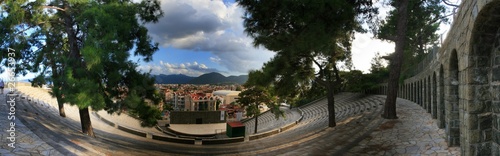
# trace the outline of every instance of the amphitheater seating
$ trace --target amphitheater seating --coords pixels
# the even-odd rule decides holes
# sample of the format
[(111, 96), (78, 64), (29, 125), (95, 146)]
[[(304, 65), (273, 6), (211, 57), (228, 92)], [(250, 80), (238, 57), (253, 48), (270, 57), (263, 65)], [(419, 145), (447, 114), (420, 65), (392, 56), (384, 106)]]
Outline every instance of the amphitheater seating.
[[(300, 107), (299, 108), (289, 109), (284, 108), (286, 118), (281, 117), (278, 119), (275, 118), (274, 114), (269, 111), (264, 113), (259, 116), (258, 134), (253, 134), (255, 120), (251, 119), (245, 120), (246, 130), (250, 140), (260, 139), (272, 136), (277, 139), (282, 139), (286, 140), (289, 136), (309, 136), (325, 129), (328, 124), (328, 102), (326, 98), (322, 98)], [(335, 115), (337, 123), (353, 116), (366, 114), (366, 112), (375, 112), (381, 103), (381, 98), (376, 96), (369, 96), (359, 93), (340, 93), (335, 96)], [(159, 134), (150, 133), (139, 129), (131, 128), (125, 124), (114, 122), (100, 116), (95, 113), (94, 115), (101, 119), (104, 124), (116, 127), (126, 132), (143, 137), (149, 137), (155, 140), (160, 140), (164, 141), (188, 144), (194, 144), (196, 138), (183, 138), (178, 134), (158, 129)], [(34, 88), (27, 86), (20, 86), (18, 89), (21, 98), (25, 98), (33, 104), (43, 106), (53, 113), (58, 113), (58, 108), (57, 101), (49, 94), (47, 90), (39, 88)], [(244, 138), (202, 138), (202, 144), (214, 144), (235, 143), (244, 141)], [(67, 115), (78, 115), (78, 109), (74, 107), (65, 107)]]

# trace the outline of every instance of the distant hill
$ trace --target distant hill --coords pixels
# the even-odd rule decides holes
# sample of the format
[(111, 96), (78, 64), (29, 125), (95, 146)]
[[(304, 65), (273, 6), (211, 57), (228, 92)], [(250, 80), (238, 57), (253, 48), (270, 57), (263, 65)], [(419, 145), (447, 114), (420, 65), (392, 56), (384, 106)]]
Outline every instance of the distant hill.
[(192, 77), (180, 74), (174, 75), (165, 75), (163, 74), (159, 75), (155, 75), (156, 81), (156, 83), (165, 84), (212, 84), (233, 83), (241, 84), (245, 83), (248, 79), (248, 75), (232, 76), (227, 77), (221, 74), (216, 72), (212, 72), (212, 73), (203, 74), (198, 77)]
[(240, 84), (242, 84), (246, 83), (246, 82), (248, 79), (248, 75), (241, 75), (239, 76), (230, 76), (226, 78), (227, 80), (225, 81), (230, 82), (232, 82)]
[(225, 77), (225, 76), (221, 74), (216, 72), (211, 72), (213, 73), (209, 73), (198, 76), (200, 77), (195, 78), (188, 82), (190, 84), (212, 84), (231, 83), (236, 83), (241, 84), (245, 83), (248, 79), (248, 75), (234, 76)]
[(189, 82), (190, 81), (196, 77), (192, 77), (181, 74), (169, 75), (159, 74), (161, 75), (155, 75), (156, 83), (165, 84), (185, 84)]

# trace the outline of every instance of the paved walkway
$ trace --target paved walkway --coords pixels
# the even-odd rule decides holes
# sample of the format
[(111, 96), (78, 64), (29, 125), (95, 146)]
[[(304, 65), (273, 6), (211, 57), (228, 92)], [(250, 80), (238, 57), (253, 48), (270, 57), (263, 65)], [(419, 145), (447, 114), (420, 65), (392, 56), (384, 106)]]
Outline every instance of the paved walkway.
[(368, 136), (354, 147), (348, 151), (347, 155), (351, 155), (355, 156), (360, 155), (444, 155), (460, 155), (460, 147), (449, 147), (445, 139), (445, 134), (444, 129), (439, 129), (435, 120), (432, 119), (430, 114), (420, 106), (410, 101), (402, 99), (398, 99), (397, 104), (397, 111), (398, 119), (392, 120), (383, 119), (383, 123), (379, 126)]
[[(12, 109), (12, 114), (11, 111), (10, 101), (8, 105), (5, 98), (7, 98), (6, 94), (0, 94), (0, 126), (1, 130), (0, 137), (1, 138), (0, 145), (0, 156), (29, 155), (42, 155), (47, 156), (49, 155), (54, 156), (63, 155), (60, 153), (51, 146), (41, 139), (28, 128), (19, 120), (18, 115), (13, 114), (21, 110)], [(15, 124), (11, 128), (11, 123)], [(19, 108), (18, 106), (13, 108)], [(12, 139), (11, 136), (15, 136)], [(10, 143), (13, 146), (9, 146)]]

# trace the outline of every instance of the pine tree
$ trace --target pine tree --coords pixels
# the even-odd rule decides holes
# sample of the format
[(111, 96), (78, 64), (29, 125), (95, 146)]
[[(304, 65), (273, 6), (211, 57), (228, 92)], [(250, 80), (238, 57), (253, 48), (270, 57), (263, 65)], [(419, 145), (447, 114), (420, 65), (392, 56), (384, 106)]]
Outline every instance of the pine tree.
[[(441, 0), (399, 0), (397, 1), (391, 1), (390, 5), (396, 8), (396, 10), (391, 11), (385, 22), (381, 22), (381, 26), (377, 33), (378, 38), (395, 42), (396, 45), (394, 54), (390, 58), (389, 68), (390, 70), (388, 84), (388, 91), (383, 117), (389, 119), (396, 119), (396, 102), (399, 83), (403, 61), (415, 63), (423, 58), (425, 50), (430, 45), (434, 44), (437, 39), (437, 35), (435, 34), (441, 22), (446, 22), (446, 15), (443, 15), (446, 10), (444, 6), (440, 4)], [(411, 64), (406, 66), (406, 68), (411, 67)]]
[[(260, 108), (260, 106), (266, 105), (270, 108), (272, 109), (276, 109), (275, 104), (276, 105), (275, 101), (276, 101), (271, 95), (267, 89), (261, 86), (251, 86), (251, 87), (244, 91), (239, 94), (239, 98), (237, 102), (242, 104), (242, 105), (246, 107), (246, 115), (248, 116), (252, 116), (255, 118), (254, 133), (255, 134), (257, 133), (258, 125), (258, 118), (261, 113)], [(280, 108), (277, 108), (278, 112)]]
[(2, 0), (1, 7), (4, 12), (1, 23), (2, 32), (6, 32), (2, 48), (9, 47), (17, 48), (21, 53), (21, 71), (48, 71), (51, 78), (54, 82), (52, 93), (57, 97), (60, 109), (63, 102), (78, 106), (83, 133), (90, 136), (94, 136), (89, 113), (89, 107), (95, 110), (105, 109), (109, 112), (120, 112), (124, 109), (129, 109), (130, 113), (138, 115), (142, 119), (144, 127), (154, 125), (160, 117), (160, 112), (153, 105), (158, 104), (161, 99), (154, 86), (154, 79), (148, 74), (137, 72), (137, 64), (128, 60), (131, 52), (137, 56), (142, 56), (144, 61), (152, 61), (152, 55), (158, 48), (158, 44), (153, 42), (147, 34), (148, 30), (144, 27), (145, 23), (157, 22), (163, 13), (160, 8), (159, 2), (155, 0), (142, 1), (138, 3), (127, 0), (96, 1), (84, 0), (56, 0), (52, 1), (38, 0), (34, 1), (22, 0)]
[[(350, 49), (355, 31), (363, 31), (360, 26), (363, 18), (370, 18), (376, 11), (372, 6), (372, 0), (355, 0), (351, 1), (343, 0), (315, 0), (293, 1), (270, 1), (236, 0), (246, 11), (244, 17), (244, 24), (246, 33), (253, 38), (255, 46), (262, 46), (277, 53), (272, 60), (265, 64), (262, 70), (264, 74), (263, 78), (267, 78), (262, 82), (272, 83), (277, 91), (278, 96), (294, 96), (300, 93), (301, 88), (310, 88), (311, 83), (317, 83), (326, 88), (327, 92), (329, 120), (329, 127), (336, 127), (334, 104), (334, 94), (340, 83), (339, 71), (336, 62), (344, 60), (349, 60), (350, 54)], [(320, 70), (315, 72), (315, 65)]]

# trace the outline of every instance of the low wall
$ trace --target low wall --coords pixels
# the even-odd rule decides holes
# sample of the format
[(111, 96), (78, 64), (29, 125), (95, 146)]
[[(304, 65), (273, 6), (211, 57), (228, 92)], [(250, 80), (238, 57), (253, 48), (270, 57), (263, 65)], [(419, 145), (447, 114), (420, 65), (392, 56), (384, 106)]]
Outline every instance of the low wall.
[(298, 122), (297, 120), (296, 122), (286, 125), (280, 129), (282, 130), (280, 131), (285, 131), (295, 126)]
[(256, 135), (252, 135), (248, 138), (251, 140), (254, 140), (270, 136), (276, 134), (277, 134), (281, 131), (278, 129), (277, 129), (263, 133), (255, 134)]
[(201, 123), (201, 124), (220, 123), (225, 123), (227, 118), (225, 115), (223, 120), (220, 120), (221, 115), (221, 111), (174, 111), (170, 113), (170, 123), (173, 124), (197, 124), (197, 120), (202, 122)]
[(195, 144), (195, 140), (193, 139), (188, 139), (178, 138), (168, 137), (164, 136), (152, 135), (152, 139), (157, 140), (169, 142), (179, 143), (186, 144)]
[(240, 142), (244, 142), (244, 137), (235, 137), (235, 138), (219, 139), (203, 139), (202, 141), (202, 145), (206, 145), (219, 144), (224, 144)]
[(118, 129), (119, 129), (126, 132), (136, 135), (143, 137), (145, 137), (148, 135), (144, 132), (142, 132), (128, 128), (118, 125)]

